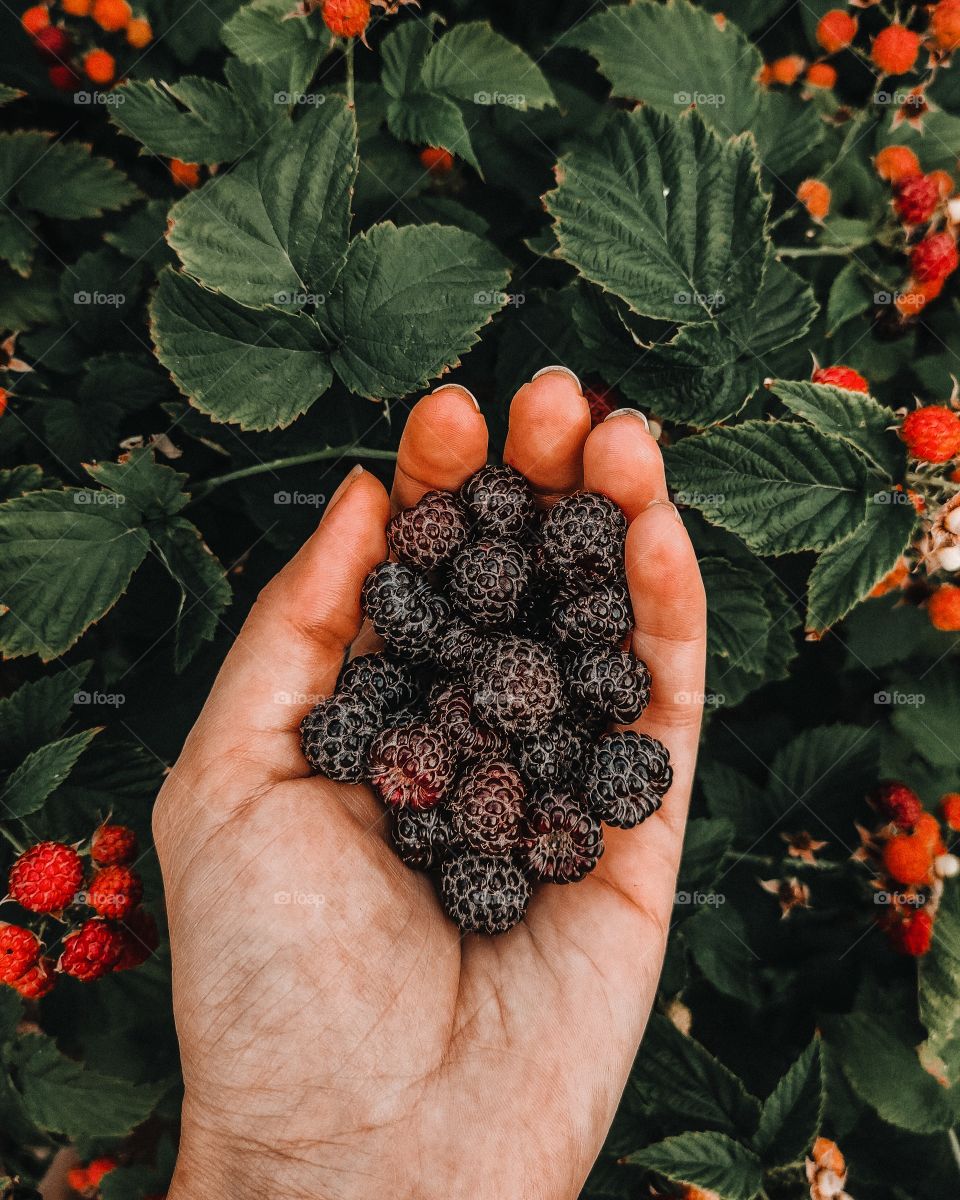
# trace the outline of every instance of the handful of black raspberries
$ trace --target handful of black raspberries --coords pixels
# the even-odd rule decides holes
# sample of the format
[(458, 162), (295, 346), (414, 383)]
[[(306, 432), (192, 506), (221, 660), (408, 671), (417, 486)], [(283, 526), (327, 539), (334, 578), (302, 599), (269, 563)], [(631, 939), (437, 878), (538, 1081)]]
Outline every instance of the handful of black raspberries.
[(361, 593), (364, 614), (385, 643), (384, 653), (361, 655), (344, 666), (334, 695), (316, 706), (301, 722), (302, 748), (311, 768), (335, 781), (369, 782), (390, 811), (393, 843), (400, 858), (413, 869), (439, 872), (439, 894), (447, 914), (464, 932), (503, 933), (523, 919), (534, 883), (576, 883), (595, 867), (604, 849), (602, 823), (629, 829), (657, 810), (673, 779), (667, 749), (655, 739), (630, 731), (608, 731), (611, 724), (633, 723), (648, 704), (651, 680), (646, 665), (622, 648), (633, 622), (624, 569), (625, 518), (617, 505), (602, 495), (582, 492), (562, 499), (541, 515), (525, 478), (510, 467), (484, 466), (455, 494), (432, 491), (390, 521), (386, 537), (394, 558), (373, 568)]

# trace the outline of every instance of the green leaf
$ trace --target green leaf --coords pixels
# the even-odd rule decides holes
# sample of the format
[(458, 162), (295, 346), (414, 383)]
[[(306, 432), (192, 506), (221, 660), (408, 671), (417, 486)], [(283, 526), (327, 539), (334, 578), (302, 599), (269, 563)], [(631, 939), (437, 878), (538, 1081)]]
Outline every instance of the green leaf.
[(23, 818), (39, 810), (47, 798), (67, 777), (78, 759), (99, 730), (92, 729), (48, 744), (30, 753), (10, 775), (0, 790), (0, 809), (5, 817)]
[(124, 504), (99, 502), (91, 490), (69, 489), (28, 493), (0, 505), (0, 603), (8, 609), (0, 619), (0, 647), (10, 658), (37, 652), (46, 661), (67, 651), (91, 624), (101, 618), (123, 593), (132, 575), (147, 553), (148, 536), (135, 513), (126, 513)]
[(9, 696), (0, 699), (0, 766), (11, 767), (32, 751), (55, 739), (70, 716), (72, 706), (83, 701), (85, 694), (81, 690), (93, 662), (88, 661), (69, 666), (63, 670), (23, 684)]
[(257, 136), (231, 90), (223, 85), (200, 77), (183, 77), (177, 83), (129, 81), (116, 89), (117, 98), (123, 100), (111, 109), (111, 119), (121, 130), (139, 141), (154, 155), (201, 163), (217, 163), (242, 157), (255, 142)]
[(877, 727), (835, 724), (803, 730), (776, 753), (773, 760), (767, 792), (768, 826), (792, 813), (792, 818), (800, 827), (813, 816), (820, 816), (828, 829), (835, 822), (838, 806), (856, 804), (876, 780), (880, 741)]
[(770, 826), (770, 815), (763, 789), (747, 776), (729, 764), (715, 758), (708, 757), (701, 763), (697, 777), (706, 797), (709, 810), (713, 817), (723, 819), (735, 829), (741, 844), (747, 844), (766, 833)]
[(554, 220), (560, 255), (588, 279), (625, 300), (635, 312), (658, 319), (687, 323), (723, 320), (723, 313), (749, 307), (761, 285), (765, 262), (767, 198), (761, 193), (755, 153), (747, 139), (722, 142), (693, 111), (674, 121), (645, 107), (626, 114), (618, 112), (592, 144), (579, 146), (563, 157), (557, 170), (558, 187), (543, 198)]
[(910, 542), (918, 518), (909, 499), (904, 493), (882, 491), (875, 494), (867, 505), (866, 520), (844, 540), (824, 552), (818, 559), (809, 577), (806, 625), (809, 630), (823, 632), (842, 618), (858, 603), (867, 598), (874, 585), (891, 571)]
[[(749, 571), (737, 568), (724, 558), (708, 557), (699, 561), (708, 601), (708, 653), (730, 660), (747, 671), (761, 672), (763, 668), (771, 619), (765, 600), (761, 581)], [(692, 503), (684, 492), (677, 492), (676, 498), (679, 503)]]
[(438, 225), (397, 227), (385, 222), (362, 234), (350, 244), (345, 267), (320, 318), (331, 339), (337, 343), (331, 359), (338, 374), (350, 391), (376, 399), (403, 395), (459, 363), (459, 357), (478, 340), (477, 331), (506, 303), (507, 265), (491, 244), (465, 231)]
[(4, 84), (0, 84), (0, 106), (5, 106), (27, 94), (21, 89)]
[(155, 544), (157, 550), (180, 589), (181, 594), (176, 623), (175, 664), (178, 671), (183, 670), (203, 643), (214, 636), (223, 612), (232, 600), (232, 592), (222, 566), (203, 541), (200, 533), (190, 521), (180, 518), (156, 535)]
[(740, 1079), (694, 1039), (682, 1033), (664, 1016), (655, 1013), (648, 1024), (630, 1082), (644, 1110), (655, 1115), (663, 1122), (713, 1129), (735, 1136), (751, 1134), (756, 1127), (759, 1113), (759, 1102), (749, 1095)]
[(276, 99), (277, 104), (293, 103), (306, 89), (321, 59), (329, 49), (330, 37), (321, 23), (299, 15), (295, 16), (287, 0), (253, 0), (241, 8), (223, 27), (222, 39), (227, 48), (242, 61), (263, 68), (273, 85), (281, 94), (286, 93), (290, 99)]
[(34, 464), (24, 464), (20, 466), (9, 468), (0, 468), (0, 500), (4, 500), (21, 495), (28, 491), (40, 490), (43, 486), (45, 476), (42, 468)]
[(944, 1076), (952, 1088), (960, 1082), (960, 884), (947, 880), (937, 913), (930, 951), (919, 962), (919, 998), (920, 1018), (929, 1034), (923, 1049), (924, 1056), (939, 1061)]
[(722, 1200), (753, 1200), (762, 1186), (763, 1176), (760, 1160), (745, 1146), (720, 1132), (688, 1132), (671, 1137), (628, 1156), (628, 1161), (661, 1173), (670, 1179), (715, 1191)]
[(680, 936), (702, 974), (719, 992), (752, 1007), (758, 1006), (762, 1000), (762, 993), (757, 975), (758, 957), (747, 942), (747, 932), (743, 919), (732, 907), (728, 909), (724, 904), (716, 903), (702, 908), (682, 925)]
[(143, 287), (143, 270), (140, 265), (132, 266), (113, 250), (102, 246), (99, 250), (85, 252), (61, 278), (61, 304), (70, 324), (71, 332), (99, 352), (130, 340), (129, 324), (135, 320), (131, 313)]
[(0, 258), (7, 262), (14, 271), (24, 277), (29, 275), (38, 238), (30, 224), (11, 210), (0, 212)]
[(413, 93), (422, 92), (424, 87), (421, 77), (421, 70), (433, 40), (434, 22), (429, 19), (399, 24), (383, 39), (380, 47), (382, 63), (382, 85), (387, 94), (395, 100), (401, 100)]
[(561, 38), (561, 43), (586, 50), (596, 59), (602, 73), (611, 81), (613, 95), (645, 103), (674, 115), (694, 104), (703, 117), (724, 136), (738, 134), (752, 125), (760, 105), (760, 89), (755, 80), (763, 63), (759, 51), (730, 20), (721, 28), (711, 14), (682, 0), (671, 0), (665, 5), (648, 0), (639, 0), (627, 6), (613, 6), (589, 16)]
[(960, 675), (953, 660), (945, 658), (918, 678), (915, 672), (898, 672), (894, 679), (905, 692), (923, 695), (922, 703), (915, 705), (896, 705), (891, 719), (898, 734), (912, 744), (913, 748), (931, 763), (944, 766), (955, 773), (957, 765), (957, 715), (960, 711)]
[(481, 173), (481, 168), (470, 141), (468, 129), (461, 110), (454, 101), (445, 96), (419, 92), (415, 92), (401, 100), (391, 100), (387, 110), (387, 120), (390, 131), (397, 139), (419, 146), (431, 146), (443, 148), (462, 159)]
[(261, 430), (287, 426), (326, 391), (332, 381), (332, 370), (315, 324), (307, 318), (274, 310), (258, 311), (241, 306), (232, 299), (204, 289), (185, 275), (164, 271), (152, 303), (152, 331), (158, 359), (167, 367), (180, 390), (202, 411), (219, 421), (237, 423), (244, 429)]
[(720, 871), (725, 855), (732, 845), (736, 830), (733, 822), (723, 817), (715, 818), (701, 817), (688, 820), (684, 837), (683, 850), (678, 879), (679, 891), (696, 890), (703, 891), (712, 887)]
[(904, 466), (904, 449), (891, 428), (898, 423), (894, 411), (869, 396), (832, 386), (800, 381), (793, 382), (776, 380), (769, 384), (770, 389), (789, 409), (827, 436), (839, 438), (858, 449), (870, 462), (894, 481), (901, 477)]
[(752, 1144), (766, 1166), (782, 1166), (801, 1159), (810, 1148), (820, 1129), (825, 1109), (825, 1085), (819, 1039), (815, 1038), (781, 1079), (772, 1093), (763, 1103), (758, 1126)]
[(91, 478), (136, 507), (147, 522), (161, 521), (179, 512), (190, 498), (183, 488), (188, 482), (187, 476), (155, 461), (153, 451), (146, 448), (130, 451), (119, 462), (94, 464), (85, 468)]
[(227, 175), (214, 177), (203, 188), (184, 197), (171, 209), (169, 239), (187, 271), (209, 288), (220, 290), (244, 305), (302, 308), (308, 294), (317, 295), (320, 304), (342, 266), (349, 236), (350, 200), (357, 173), (356, 117), (339, 97), (332, 97), (325, 105), (309, 110), (302, 118), (267, 142), (254, 161), (245, 162)]
[(843, 324), (869, 310), (873, 303), (872, 291), (868, 283), (863, 279), (859, 264), (850, 261), (837, 275), (830, 288), (827, 310), (827, 332), (831, 335)]
[(38, 324), (54, 324), (60, 316), (58, 301), (58, 277), (50, 267), (34, 266), (29, 278), (25, 278), (0, 267), (0, 327), (12, 330), (26, 330)]
[(170, 201), (166, 198), (148, 201), (104, 233), (105, 242), (136, 263), (147, 262), (155, 272), (174, 259), (165, 238)]
[(76, 142), (52, 141), (52, 134), (23, 131), (0, 135), (0, 197), (8, 207), (13, 202), (46, 216), (67, 219), (78, 219), (102, 216), (104, 212), (119, 209), (141, 195), (134, 184), (108, 160), (93, 155), (89, 146)]
[(843, 441), (827, 438), (800, 424), (751, 420), (733, 428), (724, 428), (684, 439), (667, 454), (668, 472), (673, 488), (698, 497), (696, 505), (709, 520), (740, 536), (755, 553), (775, 555), (807, 549), (822, 550), (842, 540), (863, 522), (866, 512), (868, 473), (860, 456)]
[(956, 1122), (956, 1115), (941, 1084), (923, 1068), (914, 1048), (902, 1039), (886, 1020), (875, 1013), (854, 1012), (843, 1016), (826, 1016), (822, 1022), (823, 1032), (829, 1046), (838, 1056), (844, 1075), (858, 1096), (889, 1124), (920, 1134), (950, 1130)]
[(483, 104), (505, 103), (520, 109), (537, 109), (557, 104), (550, 86), (537, 64), (518, 47), (496, 32), (486, 22), (465, 22), (454, 26), (433, 44), (422, 67), (421, 78), (425, 90), (445, 93), (460, 100)]
[(15, 1081), (28, 1115), (44, 1131), (74, 1138), (123, 1136), (148, 1117), (167, 1088), (167, 1083), (135, 1084), (123, 1079), (104, 1076), (61, 1054), (52, 1039), (40, 1034), (29, 1034), (16, 1043), (12, 1058)]

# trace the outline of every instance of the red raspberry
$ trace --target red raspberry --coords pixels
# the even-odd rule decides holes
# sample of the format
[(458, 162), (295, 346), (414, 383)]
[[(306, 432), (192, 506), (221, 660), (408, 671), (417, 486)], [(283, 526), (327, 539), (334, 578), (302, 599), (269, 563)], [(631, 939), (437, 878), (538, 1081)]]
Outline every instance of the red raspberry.
[(101, 916), (116, 919), (120, 919), (126, 916), (139, 905), (143, 894), (142, 880), (137, 872), (128, 866), (117, 865), (104, 868), (95, 875), (88, 892), (88, 903)]
[(920, 48), (920, 39), (919, 35), (900, 24), (892, 24), (879, 32), (874, 40), (872, 48), (872, 57), (875, 64), (884, 74), (899, 75), (910, 71), (915, 64)]
[(818, 43), (827, 53), (834, 53), (847, 47), (853, 40), (857, 31), (857, 21), (842, 9), (834, 9), (826, 13), (818, 23), (815, 36)]
[(84, 982), (90, 982), (110, 972), (120, 959), (123, 949), (122, 937), (115, 928), (100, 918), (92, 918), (64, 939), (63, 949), (58, 965), (60, 971)]
[(938, 49), (948, 53), (960, 47), (960, 0), (940, 0), (932, 12), (930, 20), (930, 32)]
[(153, 917), (146, 909), (137, 908), (115, 926), (121, 941), (121, 948), (119, 957), (113, 968), (114, 973), (138, 967), (150, 958), (159, 945), (159, 936), (156, 923)]
[(940, 805), (943, 818), (947, 825), (954, 831), (960, 831), (960, 793), (948, 793), (941, 798)]
[(66, 59), (72, 51), (72, 45), (69, 37), (64, 30), (57, 26), (49, 25), (37, 33), (34, 39), (34, 47), (41, 58), (54, 61)]
[(103, 1178), (118, 1167), (117, 1161), (110, 1157), (95, 1158), (87, 1167), (87, 1186), (97, 1189)]
[(898, 953), (914, 957), (921, 957), (927, 953), (931, 945), (933, 930), (933, 917), (926, 911), (922, 909), (909, 914), (888, 927), (888, 936), (892, 946)]
[(913, 829), (920, 817), (923, 809), (919, 796), (905, 784), (899, 781), (892, 780), (881, 783), (871, 794), (869, 798), (881, 815), (894, 823), (902, 830), (908, 831)]
[(40, 999), (53, 990), (56, 982), (55, 965), (49, 957), (44, 956), (30, 969), (11, 985), (24, 999)]
[(421, 164), (431, 175), (442, 176), (450, 173), (454, 165), (453, 155), (447, 150), (439, 147), (425, 147), (420, 151), (419, 158)]
[(916, 409), (905, 417), (901, 426), (900, 435), (906, 445), (910, 457), (932, 463), (942, 463), (953, 459), (960, 451), (960, 414), (945, 406), (930, 405)]
[(918, 225), (926, 222), (932, 217), (940, 200), (940, 188), (938, 180), (931, 175), (918, 175), (902, 181), (896, 185), (893, 204), (895, 212), (907, 224)]
[(933, 594), (927, 602), (927, 611), (931, 624), (936, 628), (943, 631), (960, 631), (960, 587), (952, 585), (942, 585)]
[(326, 25), (335, 36), (349, 38), (363, 35), (370, 20), (371, 8), (370, 0), (325, 0), (322, 10), (322, 16)]
[(137, 847), (136, 835), (132, 829), (121, 825), (102, 824), (94, 833), (91, 843), (91, 858), (95, 865), (103, 867), (128, 864), (136, 857)]
[(942, 232), (927, 236), (914, 247), (911, 256), (912, 272), (916, 279), (923, 283), (946, 278), (958, 267), (958, 254), (954, 240), (950, 234)]
[(855, 370), (849, 367), (841, 365), (836, 365), (815, 370), (811, 378), (814, 383), (825, 385), (830, 385), (847, 390), (868, 394), (870, 389), (867, 380)]
[(72, 847), (56, 842), (43, 842), (31, 847), (17, 858), (10, 871), (9, 880), (9, 896), (29, 911), (37, 913), (58, 913), (71, 903), (83, 882), (83, 864), (78, 854)]
[(79, 88), (81, 81), (79, 77), (72, 67), (60, 63), (50, 67), (48, 71), (48, 79), (52, 86), (61, 91), (74, 92)]
[(40, 956), (41, 946), (39, 940), (30, 930), (14, 925), (0, 925), (0, 983), (11, 984), (18, 980), (37, 963)]

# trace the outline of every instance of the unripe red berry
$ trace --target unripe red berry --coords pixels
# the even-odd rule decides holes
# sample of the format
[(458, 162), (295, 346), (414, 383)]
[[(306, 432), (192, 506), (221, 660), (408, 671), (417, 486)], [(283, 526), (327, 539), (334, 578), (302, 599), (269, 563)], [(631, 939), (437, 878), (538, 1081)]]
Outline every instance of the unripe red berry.
[(872, 48), (872, 58), (877, 67), (885, 74), (897, 75), (906, 73), (912, 69), (918, 56), (920, 47), (920, 39), (919, 35), (900, 24), (892, 24), (879, 32), (874, 40)]
[(871, 793), (870, 799), (876, 808), (884, 818), (896, 824), (901, 830), (911, 831), (920, 819), (923, 809), (920, 799), (916, 792), (901, 781), (891, 780), (882, 783)]
[(895, 212), (905, 222), (912, 225), (925, 223), (932, 217), (941, 198), (939, 181), (931, 175), (918, 175), (902, 181), (896, 185), (893, 204)]
[(952, 632), (960, 630), (960, 587), (953, 585), (945, 584), (938, 588), (927, 602), (927, 611), (931, 624), (939, 630)]
[(870, 389), (867, 380), (855, 370), (849, 367), (841, 365), (835, 365), (815, 370), (811, 378), (815, 384), (830, 385), (852, 391), (868, 394)]
[(958, 264), (958, 256), (955, 242), (951, 235), (945, 232), (940, 232), (928, 236), (915, 246), (911, 255), (911, 264), (913, 275), (921, 282), (928, 282), (938, 279), (944, 279), (954, 271)]
[(55, 61), (67, 58), (71, 52), (72, 46), (70, 39), (66, 32), (58, 26), (48, 25), (39, 31), (34, 39), (34, 46), (37, 52), (42, 58)]
[(50, 67), (48, 71), (48, 78), (51, 84), (60, 91), (73, 92), (77, 90), (81, 82), (80, 78), (72, 67), (62, 64), (57, 64)]

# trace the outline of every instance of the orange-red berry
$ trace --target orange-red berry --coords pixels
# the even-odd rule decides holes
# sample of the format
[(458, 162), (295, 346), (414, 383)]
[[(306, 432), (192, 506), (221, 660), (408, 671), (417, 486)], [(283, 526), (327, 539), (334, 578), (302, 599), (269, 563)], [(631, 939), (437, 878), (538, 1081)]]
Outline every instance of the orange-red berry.
[(335, 36), (346, 38), (358, 37), (363, 35), (369, 23), (371, 12), (370, 0), (325, 0), (322, 10), (322, 16), (326, 25)]
[(454, 161), (452, 154), (443, 148), (435, 147), (425, 147), (420, 151), (419, 158), (422, 166), (432, 174), (440, 176), (448, 174), (453, 169)]
[(883, 179), (895, 184), (914, 175), (922, 173), (920, 163), (914, 151), (908, 147), (899, 145), (890, 145), (880, 150), (874, 159), (874, 164), (877, 174)]
[(941, 798), (940, 805), (943, 818), (947, 825), (954, 831), (960, 831), (960, 793), (948, 793)]
[(110, 32), (117, 32), (126, 28), (132, 16), (131, 8), (127, 0), (94, 0), (91, 13), (93, 21), (105, 31)]
[(892, 947), (899, 953), (914, 957), (920, 957), (927, 953), (931, 945), (933, 932), (933, 917), (924, 908), (908, 913), (887, 928)]
[(842, 365), (836, 365), (817, 369), (812, 374), (811, 381), (818, 384), (830, 385), (847, 390), (869, 394), (870, 388), (866, 379), (858, 372), (852, 368)]
[(797, 81), (805, 67), (805, 59), (798, 55), (789, 55), (774, 60), (764, 67), (761, 77), (761, 82), (785, 85), (791, 85)]
[(122, 951), (122, 938), (116, 929), (100, 918), (92, 918), (64, 939), (62, 952), (58, 965), (60, 971), (84, 982), (90, 982), (110, 972), (119, 959)]
[(948, 53), (960, 47), (960, 0), (941, 0), (933, 10), (930, 19), (930, 32), (936, 47), (940, 50)]
[(900, 24), (896, 23), (888, 26), (879, 33), (874, 40), (872, 48), (872, 58), (875, 64), (884, 74), (897, 75), (903, 74), (911, 70), (915, 64), (920, 50), (920, 38), (917, 33)]
[(870, 598), (880, 598), (894, 591), (899, 590), (905, 585), (909, 578), (910, 573), (907, 561), (901, 557), (895, 567), (882, 578), (873, 588), (869, 594)]
[(906, 885), (919, 885), (929, 881), (934, 855), (926, 839), (915, 834), (898, 834), (888, 840), (883, 847), (882, 858), (885, 871), (893, 880)]
[(942, 405), (931, 405), (919, 408), (909, 413), (902, 422), (900, 435), (906, 445), (910, 457), (926, 462), (937, 463), (947, 462), (960, 454), (960, 415), (954, 410)]
[(902, 317), (906, 319), (917, 315), (932, 300), (937, 298), (941, 292), (947, 277), (921, 282), (911, 279), (907, 281), (903, 290), (896, 295), (895, 306)]
[(837, 71), (833, 66), (827, 63), (812, 63), (807, 70), (805, 80), (809, 86), (818, 88), (831, 89), (835, 86), (837, 79)]
[(200, 169), (197, 163), (185, 162), (175, 158), (170, 160), (169, 165), (170, 174), (177, 185), (190, 189), (198, 187), (200, 183)]
[(85, 57), (83, 63), (85, 73), (92, 82), (99, 85), (105, 85), (111, 83), (115, 77), (116, 67), (114, 57), (108, 52), (101, 49), (90, 51)]
[(797, 196), (808, 212), (816, 220), (823, 220), (829, 213), (832, 195), (831, 190), (827, 184), (818, 179), (809, 178), (801, 182), (797, 190)]
[(93, 0), (61, 0), (61, 6), (64, 12), (69, 15), (81, 17), (89, 16), (93, 5)]
[(37, 963), (11, 985), (24, 999), (39, 999), (48, 994), (55, 987), (55, 965), (49, 957), (42, 957)]
[(17, 925), (5, 924), (0, 926), (0, 983), (11, 984), (20, 978), (38, 962), (41, 951), (40, 942), (32, 931)]
[(927, 611), (931, 624), (936, 628), (943, 631), (960, 631), (960, 587), (953, 585), (945, 584), (938, 588), (927, 602)]
[(128, 44), (137, 49), (144, 49), (153, 40), (153, 32), (149, 20), (142, 18), (130, 19), (126, 29), (126, 37)]
[(36, 5), (26, 9), (21, 16), (21, 24), (23, 28), (29, 35), (34, 36), (50, 25), (50, 17), (49, 10), (46, 5)]
[(83, 864), (75, 849), (65, 844), (56, 842), (43, 842), (30, 847), (17, 858), (9, 873), (9, 893), (12, 899), (29, 911), (37, 913), (58, 913), (71, 903), (83, 883)]
[(88, 894), (88, 903), (101, 916), (117, 919), (124, 918), (138, 906), (143, 896), (142, 880), (137, 872), (128, 866), (116, 865), (103, 868), (98, 871), (91, 883)]
[(829, 10), (822, 18), (817, 25), (815, 36), (818, 43), (827, 53), (834, 53), (845, 48), (853, 41), (857, 31), (857, 21), (844, 10), (840, 9)]
[(97, 866), (102, 867), (126, 864), (135, 859), (137, 848), (137, 840), (135, 832), (126, 826), (119, 825), (103, 824), (96, 830), (91, 841), (91, 859)]

